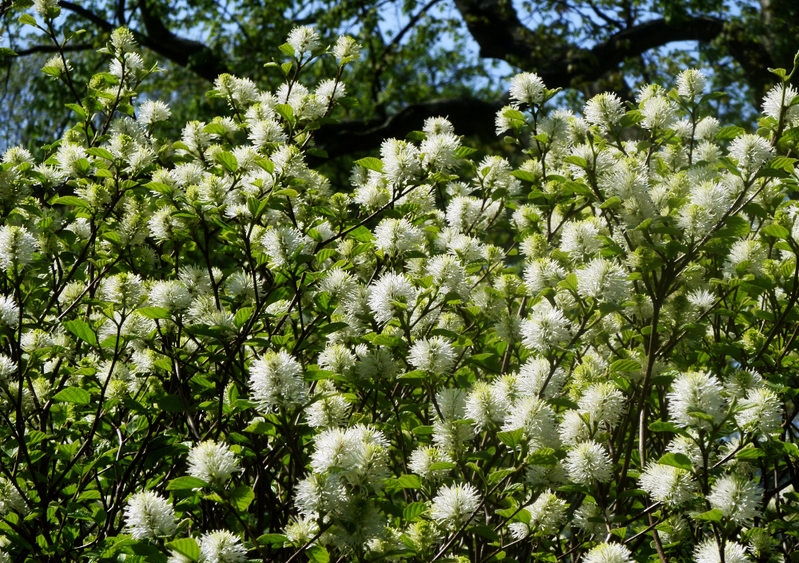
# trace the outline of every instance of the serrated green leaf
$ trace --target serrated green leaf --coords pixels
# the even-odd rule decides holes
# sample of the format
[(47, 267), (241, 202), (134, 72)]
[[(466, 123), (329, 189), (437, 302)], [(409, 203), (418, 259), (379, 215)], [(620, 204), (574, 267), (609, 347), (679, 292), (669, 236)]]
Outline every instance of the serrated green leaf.
[(231, 173), (235, 173), (238, 169), (239, 165), (236, 157), (231, 152), (227, 151), (221, 151), (215, 154), (216, 161), (220, 163), (225, 170)]
[(657, 463), (664, 465), (667, 465), (690, 471), (694, 468), (689, 457), (684, 454), (675, 452), (669, 452), (662, 456)]
[(655, 432), (668, 432), (678, 434), (682, 432), (682, 429), (673, 423), (665, 421), (658, 420), (650, 423), (648, 427), (650, 431)]
[(413, 522), (422, 514), (428, 509), (426, 503), (417, 501), (407, 504), (403, 510), (403, 520), (406, 522)]
[(775, 223), (773, 223), (766, 226), (762, 229), (763, 234), (782, 240), (787, 240), (791, 233), (784, 227)]
[(539, 179), (536, 175), (526, 170), (514, 170), (510, 174), (518, 179), (532, 183), (536, 182)]
[(54, 205), (61, 205), (74, 207), (81, 208), (87, 208), (89, 205), (87, 201), (80, 197), (76, 196), (61, 196), (53, 199), (51, 203)]
[(97, 336), (87, 322), (82, 319), (72, 319), (74, 320), (64, 322), (64, 327), (71, 333), (85, 342), (93, 346), (97, 346)]
[(498, 432), (497, 437), (500, 441), (509, 447), (509, 448), (514, 449), (519, 446), (522, 442), (524, 434), (524, 430), (520, 428), (514, 430)]
[(199, 560), (200, 554), (200, 550), (196, 541), (192, 538), (180, 538), (167, 543), (166, 547), (177, 552), (193, 561)]
[(18, 22), (25, 25), (30, 25), (38, 27), (37, 21), (31, 14), (24, 13), (19, 16)]
[(723, 518), (723, 512), (719, 509), (714, 509), (698, 514), (694, 515), (694, 519), (702, 521), (717, 522), (721, 522)]
[(181, 476), (170, 481), (167, 485), (166, 490), (186, 490), (197, 489), (205, 487), (207, 484), (204, 480), (191, 476)]
[(70, 403), (84, 406), (89, 404), (91, 399), (90, 393), (83, 389), (76, 387), (66, 387), (53, 396), (53, 401)]
[(766, 455), (764, 451), (761, 449), (753, 447), (746, 447), (739, 451), (736, 455), (736, 459), (740, 461), (754, 461)]
[(317, 545), (310, 545), (305, 551), (305, 552), (311, 562), (316, 563), (329, 563), (330, 559), (329, 553), (324, 547)]
[(170, 318), (170, 312), (167, 308), (152, 306), (144, 307), (135, 310), (138, 314), (146, 318), (153, 319), (166, 319)]
[(231, 496), (231, 502), (235, 508), (241, 512), (245, 511), (253, 500), (255, 495), (252, 488), (246, 485), (239, 485), (233, 492)]
[(258, 544), (264, 544), (273, 546), (280, 547), (285, 544), (288, 540), (287, 536), (283, 534), (271, 533), (261, 535), (257, 539)]
[(375, 157), (365, 157), (355, 161), (358, 165), (369, 170), (372, 170), (381, 173), (383, 172), (383, 162), (379, 159)]
[(420, 489), (422, 485), (421, 479), (417, 475), (409, 474), (404, 474), (395, 478), (389, 479), (389, 486), (393, 487), (395, 490), (412, 489)]

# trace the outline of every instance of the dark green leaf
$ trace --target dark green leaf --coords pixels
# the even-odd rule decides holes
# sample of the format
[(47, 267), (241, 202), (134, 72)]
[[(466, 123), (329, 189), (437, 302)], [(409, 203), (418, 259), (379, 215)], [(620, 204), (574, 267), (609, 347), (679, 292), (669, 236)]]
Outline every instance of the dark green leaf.
[(89, 405), (91, 397), (89, 392), (83, 389), (76, 387), (66, 387), (53, 396), (54, 401), (70, 403), (80, 405)]

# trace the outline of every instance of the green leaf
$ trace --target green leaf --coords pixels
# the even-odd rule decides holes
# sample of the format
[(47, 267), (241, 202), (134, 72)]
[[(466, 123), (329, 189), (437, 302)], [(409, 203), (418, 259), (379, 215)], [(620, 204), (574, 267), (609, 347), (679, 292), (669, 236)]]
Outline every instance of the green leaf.
[(252, 488), (246, 485), (239, 485), (233, 492), (230, 499), (233, 506), (241, 512), (245, 512), (248, 507), (254, 498), (254, 493)]
[(235, 173), (238, 169), (239, 165), (237, 160), (235, 156), (231, 152), (225, 151), (221, 151), (215, 155), (216, 161), (220, 163), (225, 170), (231, 173)]
[(62, 205), (70, 207), (74, 207), (83, 209), (89, 207), (88, 202), (84, 199), (80, 197), (76, 196), (61, 196), (55, 198), (51, 201), (52, 205)]
[(764, 451), (758, 448), (752, 447), (746, 447), (739, 451), (736, 455), (736, 459), (742, 461), (754, 461), (766, 455)]
[(383, 162), (379, 159), (375, 157), (367, 157), (359, 159), (355, 163), (361, 166), (361, 167), (381, 173), (383, 172)]
[(694, 519), (702, 521), (715, 522), (721, 522), (723, 518), (723, 512), (719, 509), (713, 509), (708, 511), (694, 515)]
[(671, 466), (690, 471), (694, 468), (690, 459), (685, 454), (673, 452), (669, 452), (660, 458), (657, 463)]
[(391, 478), (387, 480), (387, 486), (395, 490), (414, 489), (419, 489), (423, 486), (421, 480), (417, 475), (409, 474), (404, 474), (395, 478)]
[(403, 520), (407, 522), (413, 522), (422, 514), (427, 510), (427, 506), (425, 502), (412, 502), (405, 506), (403, 510)]
[(78, 387), (66, 387), (53, 396), (54, 401), (70, 403), (84, 406), (89, 404), (91, 397), (89, 392)]
[(510, 174), (518, 179), (532, 183), (537, 182), (538, 178), (535, 174), (525, 170), (514, 170)]
[(76, 337), (86, 342), (92, 346), (96, 346), (98, 343), (97, 337), (95, 333), (87, 322), (81, 319), (75, 319), (75, 320), (64, 321), (64, 327)]
[(682, 429), (673, 423), (659, 420), (651, 423), (648, 427), (650, 431), (655, 432), (668, 432), (677, 434), (681, 434), (683, 431)]
[(374, 239), (374, 237), (369, 229), (363, 226), (359, 226), (348, 234), (349, 237), (359, 242), (368, 243), (372, 242)]
[(170, 318), (170, 312), (167, 308), (152, 306), (144, 307), (135, 310), (137, 313), (146, 318), (153, 319), (166, 319)]
[(26, 25), (30, 25), (38, 27), (36, 20), (31, 14), (23, 13), (18, 19), (19, 23)]
[(775, 223), (773, 223), (766, 226), (762, 229), (763, 234), (782, 240), (787, 240), (791, 233), (784, 227)]
[(109, 161), (114, 161), (114, 157), (112, 153), (106, 149), (99, 147), (92, 147), (87, 149), (87, 153), (93, 156), (99, 157)]
[(295, 119), (294, 115), (294, 111), (291, 105), (285, 104), (275, 104), (274, 109), (285, 121), (289, 122), (293, 122)]
[(278, 547), (282, 547), (288, 540), (287, 536), (283, 534), (271, 533), (261, 535), (257, 539), (258, 544), (264, 544), (273, 546)]
[(519, 446), (522, 442), (524, 434), (524, 430), (520, 428), (515, 430), (498, 432), (497, 437), (500, 441), (509, 447), (509, 448), (514, 449)]
[(170, 481), (167, 485), (166, 490), (174, 491), (198, 489), (207, 486), (207, 483), (203, 480), (196, 477), (188, 476), (181, 476)]
[(166, 547), (175, 551), (193, 561), (199, 560), (200, 554), (200, 550), (196, 541), (192, 538), (179, 538), (166, 544)]
[(312, 545), (307, 548), (305, 552), (311, 562), (315, 563), (329, 563), (330, 559), (329, 553), (324, 547), (317, 545)]

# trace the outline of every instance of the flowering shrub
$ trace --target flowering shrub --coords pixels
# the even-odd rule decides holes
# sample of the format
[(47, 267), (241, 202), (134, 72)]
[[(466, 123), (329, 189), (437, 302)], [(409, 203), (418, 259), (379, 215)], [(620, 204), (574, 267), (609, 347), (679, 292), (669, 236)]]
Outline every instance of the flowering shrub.
[[(674, 88), (642, 87), (633, 107), (606, 93), (589, 100), (582, 117), (546, 106), (553, 94), (534, 74), (517, 75), (495, 123), (516, 153), (475, 159), (445, 118), (432, 119), (407, 140), (386, 139), (377, 156), (358, 160), (348, 186), (336, 186), (306, 163), (316, 128), (344, 98), (344, 67), (358, 57), (358, 46), (345, 37), (328, 50), (313, 29), (297, 28), (282, 48), (284, 86), (267, 93), (245, 78), (221, 75), (210, 94), (228, 103), (228, 116), (186, 124), (179, 140), (160, 137), (158, 124), (171, 116), (167, 103), (136, 99), (135, 86), (149, 72), (128, 29), (116, 30), (107, 49), (110, 69), (76, 85), (64, 50), (44, 68), (73, 92), (75, 124), (37, 160), (21, 147), (5, 152), (0, 173), (0, 376), (3, 447), (0, 453), (0, 532), (4, 560), (154, 561), (158, 562), (327, 561), (789, 561), (797, 555), (796, 422), (799, 227), (794, 154), (799, 122), (786, 72), (767, 97), (757, 134), (717, 123), (699, 71), (683, 71)], [(331, 55), (338, 65), (335, 77), (312, 86), (301, 82), (304, 67)], [(39, 2), (39, 25), (48, 30), (58, 4)]]

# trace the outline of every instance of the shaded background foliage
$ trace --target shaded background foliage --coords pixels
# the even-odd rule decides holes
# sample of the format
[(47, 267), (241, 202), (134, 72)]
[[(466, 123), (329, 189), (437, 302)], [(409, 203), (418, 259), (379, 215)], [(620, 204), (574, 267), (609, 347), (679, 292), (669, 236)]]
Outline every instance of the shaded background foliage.
[[(493, 117), (487, 106), (498, 109), (508, 75), (518, 70), (537, 72), (549, 86), (568, 89), (563, 102), (575, 104), (598, 92), (611, 89), (629, 100), (640, 82), (660, 81), (687, 67), (708, 68), (716, 90), (722, 88), (731, 95), (717, 109), (736, 120), (753, 118), (752, 109), (770, 83), (767, 67), (790, 68), (795, 50), (792, 31), (799, 20), (799, 8), (793, 0), (698, 0), (675, 2), (668, 0), (523, 0), (381, 0), (307, 1), (195, 0), (176, 2), (161, 0), (92, 0), (83, 2), (63, 1), (58, 30), (84, 30), (69, 39), (66, 48), (78, 75), (89, 76), (105, 64), (96, 52), (116, 26), (129, 26), (152, 57), (166, 67), (164, 73), (144, 84), (143, 94), (171, 101), (176, 123), (212, 115), (220, 109), (204, 97), (210, 82), (223, 71), (251, 78), (264, 88), (274, 87), (282, 77), (264, 66), (294, 25), (315, 25), (328, 39), (344, 32), (355, 36), (366, 49), (349, 85), (358, 104), (349, 108), (342, 123), (325, 125), (316, 140), (332, 155), (374, 149), (385, 136), (403, 136), (431, 115), (448, 115), (458, 130), (489, 142), (493, 137)], [(1, 4), (3, 45), (8, 48), (1, 61), (3, 144), (35, 146), (43, 132), (64, 129), (63, 94), (58, 85), (37, 71), (54, 50), (52, 44), (18, 24), (18, 15), (33, 2), (5, 0)]]

